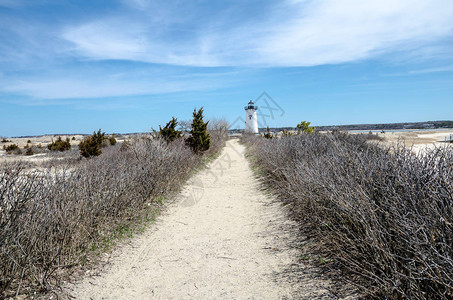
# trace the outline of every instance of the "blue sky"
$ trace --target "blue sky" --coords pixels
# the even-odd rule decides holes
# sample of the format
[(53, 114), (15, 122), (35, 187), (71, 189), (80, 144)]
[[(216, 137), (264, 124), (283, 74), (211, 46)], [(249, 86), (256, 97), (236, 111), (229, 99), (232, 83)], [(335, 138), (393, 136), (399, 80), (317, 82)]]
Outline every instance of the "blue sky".
[(256, 103), (275, 111), (262, 110), (262, 124), (273, 126), (293, 126), (305, 119), (316, 125), (399, 122), (453, 119), (453, 2), (449, 0), (311, 0), (191, 1), (111, 0), (107, 1), (55, 0), (0, 0), (0, 136), (36, 135), (50, 133), (89, 133), (100, 128), (107, 132), (141, 132), (165, 123), (173, 116), (182, 120), (189, 119), (194, 108), (204, 106), (207, 118), (226, 118), (230, 123), (243, 117), (245, 104), (265, 92), (272, 98)]

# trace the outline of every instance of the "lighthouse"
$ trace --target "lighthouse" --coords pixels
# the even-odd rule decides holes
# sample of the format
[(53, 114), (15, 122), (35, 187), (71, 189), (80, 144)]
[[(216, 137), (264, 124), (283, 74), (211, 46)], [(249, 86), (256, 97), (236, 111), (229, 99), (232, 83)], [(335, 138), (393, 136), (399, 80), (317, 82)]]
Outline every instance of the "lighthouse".
[(245, 105), (246, 115), (245, 128), (245, 132), (250, 133), (258, 134), (258, 128), (257, 115), (256, 111), (258, 108), (251, 100), (246, 107)]

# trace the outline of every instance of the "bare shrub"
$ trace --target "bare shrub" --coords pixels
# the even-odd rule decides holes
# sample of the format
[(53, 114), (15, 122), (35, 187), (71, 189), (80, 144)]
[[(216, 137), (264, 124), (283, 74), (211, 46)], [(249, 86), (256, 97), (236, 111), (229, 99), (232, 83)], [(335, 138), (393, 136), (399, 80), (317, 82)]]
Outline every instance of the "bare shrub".
[[(128, 147), (107, 147), (102, 155), (89, 160), (81, 159), (65, 165), (65, 160), (54, 159), (47, 168), (33, 169), (23, 163), (7, 164), (0, 165), (0, 298), (35, 291), (44, 291), (58, 284), (67, 270), (88, 260), (95, 249), (102, 249), (112, 233), (146, 218), (157, 209), (160, 202), (156, 200), (178, 189), (183, 182), (202, 161), (202, 157), (193, 153), (185, 144), (183, 138), (170, 143), (144, 135), (135, 137), (127, 142)], [(55, 164), (59, 161), (64, 161), (60, 166)]]
[(370, 131), (369, 132), (366, 136), (367, 139), (370, 140), (382, 141), (386, 139), (384, 137), (377, 134), (378, 133), (374, 134), (372, 133), (374, 132)]
[(390, 148), (383, 148), (368, 142), (366, 135), (350, 135), (343, 133), (333, 134), (301, 135), (269, 140), (250, 136), (245, 138), (267, 183), (273, 186), (302, 227), (310, 226), (313, 239), (319, 242), (332, 260), (330, 268), (338, 267), (349, 275), (368, 297), (398, 299), (451, 299), (453, 294), (453, 150), (448, 147), (435, 149), (417, 157), (400, 145)]
[(208, 151), (208, 153), (216, 153), (223, 147), (224, 147), (226, 139), (228, 138), (228, 133), (229, 123), (224, 119), (210, 119), (208, 123), (207, 131), (210, 137), (211, 141), (211, 146)]

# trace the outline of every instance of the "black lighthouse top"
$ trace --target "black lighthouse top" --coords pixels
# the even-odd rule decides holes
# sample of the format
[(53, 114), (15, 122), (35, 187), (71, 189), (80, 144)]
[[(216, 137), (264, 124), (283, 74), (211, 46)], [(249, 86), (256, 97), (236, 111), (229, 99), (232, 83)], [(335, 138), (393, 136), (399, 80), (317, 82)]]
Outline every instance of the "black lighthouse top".
[(258, 106), (255, 106), (254, 103), (250, 100), (247, 106), (244, 107), (245, 110), (252, 109), (257, 110), (258, 108)]

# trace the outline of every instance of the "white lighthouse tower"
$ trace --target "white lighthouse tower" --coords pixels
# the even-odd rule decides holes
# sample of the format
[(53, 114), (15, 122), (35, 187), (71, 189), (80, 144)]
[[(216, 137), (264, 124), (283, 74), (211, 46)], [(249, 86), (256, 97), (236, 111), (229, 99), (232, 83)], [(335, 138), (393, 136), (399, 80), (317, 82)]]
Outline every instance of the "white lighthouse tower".
[(258, 108), (251, 100), (246, 107), (245, 105), (246, 115), (245, 128), (245, 132), (250, 133), (258, 134), (258, 128), (257, 115), (256, 111)]

